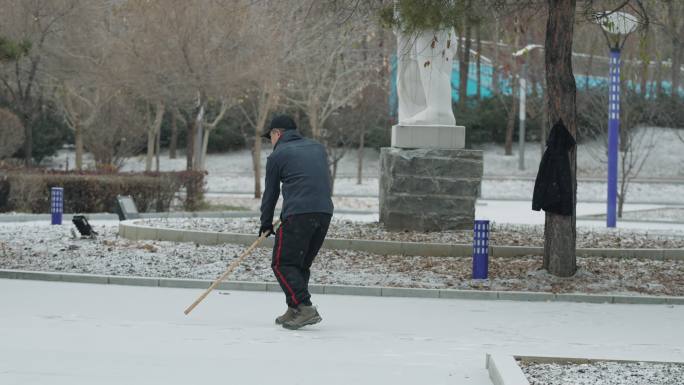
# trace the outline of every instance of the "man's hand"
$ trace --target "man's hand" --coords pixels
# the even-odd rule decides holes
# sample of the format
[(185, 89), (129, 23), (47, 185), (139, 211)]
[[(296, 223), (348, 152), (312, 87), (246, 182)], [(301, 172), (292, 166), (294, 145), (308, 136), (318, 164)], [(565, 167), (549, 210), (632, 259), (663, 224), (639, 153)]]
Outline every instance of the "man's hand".
[(262, 234), (266, 233), (266, 237), (267, 237), (274, 233), (273, 225), (262, 225), (259, 230), (259, 236), (262, 236)]

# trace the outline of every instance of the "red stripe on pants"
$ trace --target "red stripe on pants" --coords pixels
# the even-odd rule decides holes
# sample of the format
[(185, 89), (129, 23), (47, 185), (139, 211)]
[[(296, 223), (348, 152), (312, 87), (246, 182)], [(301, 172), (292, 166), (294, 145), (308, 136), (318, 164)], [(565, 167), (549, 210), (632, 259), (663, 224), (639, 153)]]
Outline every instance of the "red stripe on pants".
[(289, 291), (294, 304), (297, 305), (300, 303), (297, 300), (294, 292), (285, 279), (279, 268), (280, 266), (280, 261), (282, 249), (283, 237), (283, 225), (281, 224), (279, 231), (279, 243), (277, 252), (276, 257), (276, 262), (274, 270), (278, 276), (278, 277), (283, 283), (287, 290)]

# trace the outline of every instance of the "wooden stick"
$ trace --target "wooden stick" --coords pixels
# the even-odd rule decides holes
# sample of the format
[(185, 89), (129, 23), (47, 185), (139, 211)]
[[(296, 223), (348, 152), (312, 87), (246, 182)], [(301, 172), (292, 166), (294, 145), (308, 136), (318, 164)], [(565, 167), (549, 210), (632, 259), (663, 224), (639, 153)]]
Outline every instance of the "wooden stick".
[[(186, 309), (185, 308), (184, 314), (187, 315), (214, 289), (231, 273), (237, 268), (244, 258), (246, 258), (267, 236), (271, 234), (262, 234), (247, 250), (229, 265), (227, 269), (219, 278), (215, 280), (209, 288), (193, 303)], [(281, 220), (277, 220), (273, 225), (274, 229), (279, 225), (280, 221)]]

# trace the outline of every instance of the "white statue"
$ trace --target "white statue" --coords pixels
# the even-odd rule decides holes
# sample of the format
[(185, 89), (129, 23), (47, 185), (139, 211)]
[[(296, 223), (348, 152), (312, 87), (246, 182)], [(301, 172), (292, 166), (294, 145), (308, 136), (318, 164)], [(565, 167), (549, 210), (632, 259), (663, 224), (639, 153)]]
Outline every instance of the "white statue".
[(447, 29), (436, 31), (425, 31), (409, 35), (396, 31), (398, 47), (398, 76), (397, 83), (398, 105), (398, 125), (410, 125), (429, 126), (434, 125), (455, 126), (455, 120), (452, 108), (451, 80), (452, 70), (452, 63), (456, 48), (457, 41), (453, 29)]

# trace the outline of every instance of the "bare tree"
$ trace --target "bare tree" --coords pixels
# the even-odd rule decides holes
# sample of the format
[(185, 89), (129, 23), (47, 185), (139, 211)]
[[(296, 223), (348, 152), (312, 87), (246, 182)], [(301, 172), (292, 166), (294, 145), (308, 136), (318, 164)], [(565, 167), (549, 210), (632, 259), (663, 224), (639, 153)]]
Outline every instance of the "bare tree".
[(177, 159), (178, 132), (178, 125), (177, 127), (178, 115), (177, 111), (174, 107), (170, 113), (171, 117), (171, 134), (169, 146), (169, 159)]
[[(622, 217), (623, 208), (631, 181), (639, 176), (641, 170), (655, 148), (656, 143), (660, 134), (659, 130), (652, 128), (652, 121), (666, 119), (668, 115), (657, 101), (645, 99), (633, 89), (625, 88), (622, 92), (622, 104), (620, 122), (620, 150), (619, 154), (620, 172), (618, 200), (618, 217)], [(585, 149), (598, 164), (607, 165), (607, 160), (608, 102), (608, 90), (604, 87), (586, 90), (578, 95), (578, 107), (582, 124), (578, 126), (578, 130), (583, 138), (594, 139), (584, 144)], [(625, 68), (622, 72), (629, 77), (630, 71), (635, 80), (638, 69)]]
[[(160, 133), (163, 118), (165, 111), (165, 104), (163, 100), (157, 100), (153, 105), (148, 102), (147, 105), (147, 112), (145, 115), (146, 119), (145, 119), (147, 130), (147, 142), (146, 165), (146, 171), (151, 171), (153, 158), (156, 149), (158, 153), (157, 143)], [(159, 168), (158, 161), (157, 163), (157, 168)]]
[[(265, 127), (266, 121), (271, 110), (275, 107), (277, 99), (277, 92), (267, 80), (263, 80), (260, 88), (252, 90), (252, 94), (243, 99), (238, 105), (241, 113), (244, 117), (246, 122), (253, 128), (244, 135), (247, 142), (252, 142), (252, 147), (251, 151), (252, 157), (252, 164), (254, 176), (254, 198), (261, 198), (261, 134)], [(250, 106), (246, 106), (249, 102)]]
[[(637, 7), (631, 10), (642, 18), (646, 18), (648, 23), (653, 25), (657, 28), (649, 28), (642, 32), (649, 35), (648, 38), (652, 39), (649, 43), (648, 50), (654, 53), (657, 58), (655, 71), (657, 95), (663, 95), (662, 78), (663, 64), (670, 69), (671, 88), (670, 93), (673, 98), (680, 98), (681, 75), (683, 70), (682, 66), (684, 59), (684, 3), (678, 0), (633, 0)], [(669, 43), (668, 50), (661, 43)], [(663, 58), (667, 58), (666, 62), (662, 62)]]
[[(216, 0), (211, 2), (202, 1), (171, 0), (162, 3), (139, 0), (132, 0), (120, 5), (116, 12), (123, 16), (121, 40), (129, 53), (130, 71), (129, 86), (155, 106), (154, 119), (150, 119), (148, 139), (151, 143), (156, 137), (165, 105), (174, 105), (183, 110), (193, 112), (184, 119), (188, 128), (188, 168), (198, 170), (205, 168), (206, 153), (210, 134), (224, 117), (239, 79), (251, 70), (238, 49), (246, 45), (244, 30), (249, 21), (246, 17), (251, 1)], [(148, 145), (148, 160), (154, 147), (153, 143)]]
[(251, 65), (251, 75), (244, 80), (242, 87), (242, 94), (237, 105), (240, 112), (252, 130), (243, 134), (247, 143), (251, 143), (252, 163), (254, 178), (254, 198), (261, 198), (261, 148), (262, 142), (260, 136), (265, 128), (266, 123), (270, 114), (280, 103), (283, 84), (287, 81), (286, 66), (282, 66), (295, 54), (294, 45), (300, 33), (301, 23), (294, 22), (296, 15), (306, 11), (301, 2), (265, 0), (254, 4), (250, 9), (250, 26), (247, 33), (251, 38), (251, 43), (245, 48), (249, 50), (248, 55), (254, 58)]
[(473, 22), (471, 15), (473, 13), (472, 0), (465, 0), (465, 2), (462, 14), (462, 23), (458, 26), (460, 30), (460, 35), (462, 43), (458, 45), (459, 54), (459, 107), (464, 108), (467, 101), (467, 93), (471, 53), (471, 41)]
[(335, 111), (354, 102), (358, 98), (360, 93), (370, 82), (368, 75), (373, 67), (363, 60), (362, 50), (356, 47), (361, 45), (361, 41), (374, 33), (374, 28), (361, 18), (355, 18), (348, 23), (340, 25), (336, 14), (320, 8), (317, 14), (303, 31), (294, 48), (297, 52), (288, 63), (292, 77), (285, 87), (285, 99), (293, 106), (300, 109), (306, 114), (313, 139), (320, 139), (325, 123)]
[(41, 100), (45, 91), (45, 82), (49, 80), (52, 58), (51, 47), (59, 45), (58, 31), (66, 25), (77, 22), (71, 19), (74, 12), (81, 4), (81, 0), (1, 0), (0, 5), (0, 35), (7, 36), (10, 40), (21, 43), (21, 53), (8, 62), (0, 63), (0, 83), (8, 95), (11, 108), (22, 121), (25, 139), (23, 149), (26, 167), (32, 164), (33, 143), (32, 129), (34, 121), (40, 116)]
[(305, 113), (313, 139), (322, 141), (328, 150), (332, 179), (336, 178), (337, 164), (345, 153), (350, 141), (346, 139), (358, 134), (357, 127), (346, 127), (340, 132), (341, 127), (327, 127), (328, 120), (337, 112), (346, 107), (352, 107), (357, 104), (364, 89), (378, 79), (371, 74), (377, 73), (376, 67), (381, 65), (373, 47), (369, 52), (364, 52), (363, 40), (372, 39), (377, 32), (366, 15), (349, 20), (340, 25), (338, 15), (325, 9), (316, 9), (317, 16), (308, 21), (295, 47), (297, 54), (287, 63), (293, 78), (286, 84), (284, 94), (286, 102)]
[[(546, 79), (548, 94), (549, 116), (550, 123), (562, 120), (572, 136), (576, 137), (577, 120), (576, 97), (576, 88), (572, 65), (572, 52), (574, 25), (576, 6), (575, 0), (548, 0), (548, 15), (546, 33), (545, 54)], [(551, 274), (565, 277), (574, 275), (577, 269), (576, 258), (576, 217), (574, 211), (576, 203), (576, 149), (572, 148), (569, 155), (571, 176), (573, 188), (573, 216), (564, 216), (546, 212), (544, 236), (545, 241), (543, 267)]]
[(682, 69), (682, 62), (684, 58), (684, 3), (676, 0), (664, 0), (663, 2), (667, 8), (666, 16), (666, 22), (662, 24), (666, 34), (670, 37), (672, 46), (671, 77), (672, 82), (671, 89), (671, 93), (673, 97), (679, 97), (679, 88)]
[(84, 130), (88, 130), (93, 124), (97, 118), (103, 105), (107, 103), (113, 92), (106, 95), (102, 95), (108, 92), (103, 89), (87, 87), (79, 87), (73, 86), (64, 81), (61, 88), (62, 90), (59, 99), (63, 109), (65, 121), (74, 132), (75, 150), (75, 169), (80, 171), (83, 167), (84, 144), (83, 137)]
[(122, 167), (126, 159), (140, 152), (145, 147), (145, 132), (140, 129), (140, 124), (147, 112), (140, 108), (141, 101), (129, 92), (117, 92), (102, 105), (94, 121), (83, 130), (83, 140), (85, 146), (93, 156), (96, 168), (113, 171), (118, 170)]

